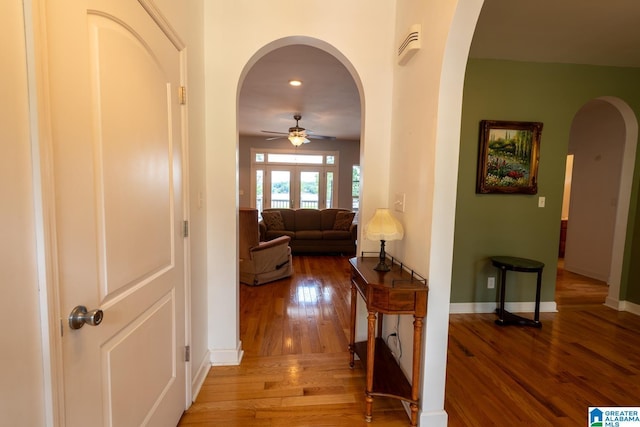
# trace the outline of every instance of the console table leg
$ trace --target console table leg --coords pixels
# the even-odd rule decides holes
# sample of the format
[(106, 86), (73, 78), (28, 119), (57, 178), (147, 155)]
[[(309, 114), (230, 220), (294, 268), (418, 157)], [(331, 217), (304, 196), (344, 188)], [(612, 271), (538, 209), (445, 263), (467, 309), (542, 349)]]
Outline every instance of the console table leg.
[(416, 315), (414, 315), (414, 320), (413, 324), (414, 328), (413, 344), (412, 389), (412, 393), (411, 397), (413, 401), (410, 405), (410, 427), (417, 427), (418, 413), (418, 407), (417, 402), (419, 398), (420, 382), (420, 368), (422, 344), (423, 324), (423, 318)]
[(411, 403), (410, 406), (411, 417), (410, 422), (410, 427), (417, 427), (418, 407), (419, 406), (415, 403)]
[(365, 420), (368, 424), (372, 422), (372, 410), (373, 398), (367, 393), (365, 397), (366, 409), (365, 416)]
[(373, 398), (370, 393), (373, 391), (373, 382), (375, 346), (375, 337), (376, 315), (376, 311), (369, 311), (368, 318), (368, 328), (367, 351), (366, 382), (366, 394), (365, 401), (366, 405), (365, 418), (366, 422), (371, 422), (373, 407)]
[(350, 368), (353, 368), (355, 363), (354, 357), (355, 347), (355, 334), (357, 297), (357, 291), (356, 287), (352, 281), (351, 288), (351, 302), (350, 325), (350, 342), (349, 347), (350, 357), (349, 364)]

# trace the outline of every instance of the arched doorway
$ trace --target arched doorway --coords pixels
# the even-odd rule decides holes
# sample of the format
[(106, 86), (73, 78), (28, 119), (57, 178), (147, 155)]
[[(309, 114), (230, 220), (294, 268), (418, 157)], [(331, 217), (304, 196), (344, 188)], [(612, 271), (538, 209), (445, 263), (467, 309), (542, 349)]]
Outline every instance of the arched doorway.
[[(238, 145), (237, 150), (238, 206), (256, 208), (260, 211), (269, 208), (331, 208), (354, 209), (352, 193), (352, 169), (360, 166), (362, 109), (361, 86), (352, 66), (336, 49), (317, 39), (293, 37), (272, 42), (256, 52), (244, 67), (238, 86), (237, 106), (238, 114)], [(296, 146), (288, 138), (287, 130), (294, 125), (306, 128), (309, 142)], [(292, 281), (294, 300), (299, 301), (302, 295), (317, 291), (313, 287), (302, 283), (294, 276)], [(293, 355), (314, 350), (297, 344), (297, 336), (281, 340), (291, 342), (288, 346)], [(322, 294), (315, 292), (318, 297), (305, 300), (306, 304), (317, 304)], [(245, 336), (245, 354), (251, 354), (250, 340)], [(290, 81), (296, 79), (302, 84), (291, 87)], [(240, 312), (248, 310), (245, 305), (238, 307)], [(245, 294), (245, 289), (241, 287), (241, 301)], [(319, 163), (314, 163), (315, 158), (321, 159)]]
[(565, 270), (603, 281), (607, 281), (609, 277), (620, 180), (625, 128), (623, 118), (617, 109), (607, 101), (593, 100), (583, 106), (576, 115), (572, 124), (569, 142), (569, 155), (573, 155), (573, 163), (565, 256)]
[(622, 266), (621, 259), (624, 250), (629, 194), (633, 168), (623, 168), (624, 159), (630, 149), (635, 152), (635, 118), (629, 123), (623, 112), (630, 109), (624, 102), (616, 98), (600, 98), (589, 101), (577, 112), (571, 127), (568, 164), (573, 164), (567, 171), (563, 209), (563, 222), (567, 223), (566, 240), (568, 247), (564, 254), (564, 269), (576, 273), (605, 282), (610, 285), (607, 303), (617, 308), (621, 270)]
[(626, 237), (627, 224), (638, 132), (637, 121), (630, 107), (622, 99), (611, 97), (603, 97), (587, 102), (575, 116), (570, 135), (569, 154), (574, 154), (574, 171), (572, 180), (565, 266), (567, 270), (605, 281), (610, 285), (606, 304), (618, 310), (622, 260)]
[[(302, 44), (299, 37), (272, 42), (256, 53), (246, 66), (239, 87), (238, 97), (239, 163), (238, 205), (257, 208), (308, 207), (324, 208), (333, 207), (351, 209), (353, 204), (352, 189), (352, 169), (360, 164), (361, 105), (360, 86), (344, 57), (335, 54), (335, 49), (318, 40), (306, 38)], [(293, 125), (305, 128), (309, 138), (301, 145), (292, 145), (285, 135)], [(305, 187), (310, 188), (308, 178), (315, 179), (315, 200)], [(309, 156), (318, 156), (323, 159), (319, 164)], [(292, 86), (290, 81), (297, 81), (298, 85)]]

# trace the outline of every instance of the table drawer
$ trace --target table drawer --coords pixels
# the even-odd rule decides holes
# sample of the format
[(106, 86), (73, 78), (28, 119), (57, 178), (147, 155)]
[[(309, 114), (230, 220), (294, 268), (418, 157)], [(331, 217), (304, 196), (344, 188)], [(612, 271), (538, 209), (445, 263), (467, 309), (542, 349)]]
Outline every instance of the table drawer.
[(392, 311), (397, 312), (413, 312), (415, 309), (415, 301), (416, 293), (413, 291), (404, 291), (400, 290), (396, 291), (390, 291), (387, 289), (380, 289), (373, 286), (369, 288), (368, 300), (370, 305), (380, 311), (384, 312), (388, 312)]

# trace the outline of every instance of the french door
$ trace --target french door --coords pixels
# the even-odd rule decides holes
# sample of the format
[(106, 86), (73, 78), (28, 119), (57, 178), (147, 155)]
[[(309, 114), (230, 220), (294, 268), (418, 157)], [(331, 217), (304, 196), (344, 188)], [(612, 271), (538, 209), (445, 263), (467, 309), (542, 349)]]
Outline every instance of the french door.
[(252, 193), (253, 203), (260, 213), (263, 209), (274, 208), (313, 208), (318, 209), (331, 208), (337, 206), (338, 160), (338, 152), (309, 151), (305, 153), (291, 153), (287, 151), (272, 150), (266, 151), (252, 149)]
[(310, 208), (321, 209), (333, 206), (334, 184), (333, 171), (326, 171), (322, 168), (305, 166), (269, 166), (264, 169), (263, 195), (262, 208)]

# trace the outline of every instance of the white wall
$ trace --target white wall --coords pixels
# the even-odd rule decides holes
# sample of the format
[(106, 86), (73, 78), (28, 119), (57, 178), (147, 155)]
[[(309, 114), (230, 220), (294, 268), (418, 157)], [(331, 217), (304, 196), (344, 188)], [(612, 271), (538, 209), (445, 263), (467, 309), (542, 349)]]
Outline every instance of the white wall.
[[(238, 327), (237, 229), (219, 225), (236, 223), (238, 201), (237, 190), (237, 98), (243, 76), (258, 57), (275, 48), (288, 44), (306, 43), (328, 51), (342, 61), (353, 76), (361, 92), (362, 110), (364, 115), (361, 146), (362, 186), (362, 214), (368, 218), (381, 203), (387, 203), (393, 58), (393, 32), (395, 5), (393, 1), (377, 2), (362, 0), (299, 1), (294, 8), (289, 1), (279, 0), (269, 2), (241, 0), (230, 2), (209, 2), (205, 7), (207, 134), (207, 183), (224, 182), (225, 186), (209, 187), (205, 203), (216, 208), (207, 210), (209, 285), (209, 340), (213, 363), (231, 363), (241, 355)], [(374, 249), (375, 242), (364, 242)]]
[[(444, 398), (453, 241), (457, 173), (463, 84), (468, 52), (483, 0), (472, 0), (423, 2), (419, 0), (398, 2), (396, 45), (404, 38), (410, 25), (422, 24), (422, 48), (405, 66), (396, 66), (395, 73), (391, 168), (389, 202), (390, 207), (396, 193), (406, 193), (405, 212), (395, 214), (405, 225), (405, 238), (397, 247), (396, 253), (420, 273), (428, 276), (429, 286), (428, 314), (425, 323), (425, 349), (422, 385), (422, 407), (420, 425), (447, 425), (447, 416), (444, 410)], [(405, 318), (401, 321), (399, 334), (403, 342), (403, 353), (410, 354), (412, 325), (410, 320)], [(401, 363), (406, 372), (410, 361), (408, 357)]]
[(0, 205), (0, 263), (2, 296), (0, 300), (1, 347), (0, 356), (0, 425), (45, 426), (44, 379), (40, 327), (36, 237), (34, 209), (30, 137), (25, 45), (22, 0), (3, 0), (0, 4), (0, 50), (2, 57), (0, 64), (0, 91), (2, 98), (0, 105), (0, 131), (2, 135), (2, 154), (0, 158), (0, 192), (3, 201)]
[(574, 155), (573, 173), (565, 256), (565, 269), (606, 282), (609, 278), (616, 212), (626, 128), (620, 111), (608, 102), (594, 99), (584, 106), (576, 115), (572, 124), (569, 145), (569, 153)]

